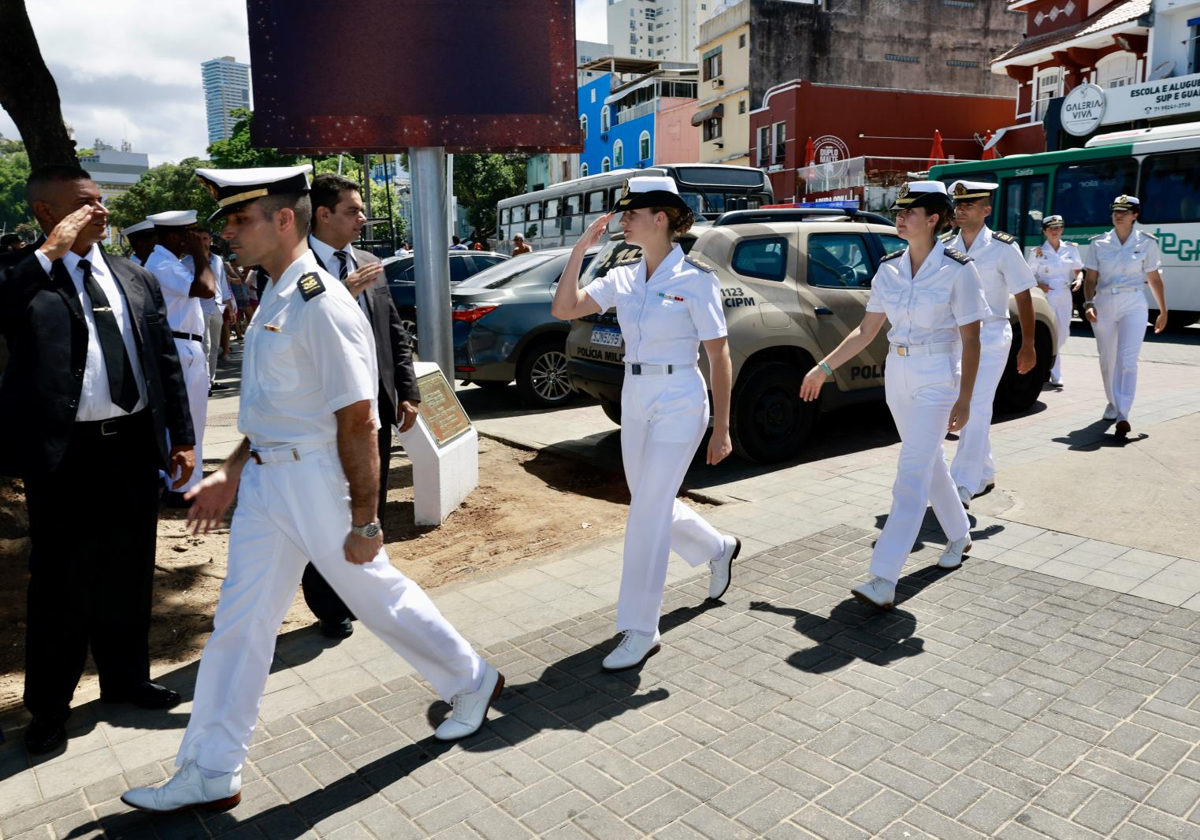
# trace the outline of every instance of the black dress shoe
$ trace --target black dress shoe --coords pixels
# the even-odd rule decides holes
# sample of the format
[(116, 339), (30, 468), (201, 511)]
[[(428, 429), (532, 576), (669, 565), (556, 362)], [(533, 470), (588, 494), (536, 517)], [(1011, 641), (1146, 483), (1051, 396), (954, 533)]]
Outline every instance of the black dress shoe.
[(323, 635), (328, 638), (340, 640), (350, 637), (354, 633), (354, 628), (351, 619), (347, 618), (339, 621), (329, 620), (321, 620), (320, 625), (320, 630)]
[(24, 736), (25, 744), (28, 751), (35, 754), (47, 753), (54, 750), (65, 742), (67, 738), (65, 730), (65, 718), (57, 715), (44, 715), (34, 717), (27, 727)]
[(144, 682), (123, 691), (117, 692), (101, 693), (101, 703), (130, 703), (141, 708), (158, 710), (171, 708), (183, 701), (178, 693), (163, 686), (152, 682)]
[(210, 387), (210, 391), (215, 391), (226, 390), (229, 386), (225, 384), (214, 381)]

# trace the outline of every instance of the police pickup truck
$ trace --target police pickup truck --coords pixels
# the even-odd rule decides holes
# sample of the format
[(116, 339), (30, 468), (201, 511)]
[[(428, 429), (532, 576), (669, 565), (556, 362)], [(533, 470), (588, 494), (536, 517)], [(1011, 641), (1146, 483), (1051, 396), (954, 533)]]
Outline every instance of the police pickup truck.
[[(851, 210), (760, 209), (726, 212), (710, 225), (699, 224), (678, 242), (685, 252), (696, 254), (715, 267), (722, 288), (734, 379), (730, 423), (734, 452), (752, 462), (772, 463), (797, 455), (811, 433), (818, 413), (853, 403), (884, 399), (883, 376), (887, 353), (886, 328), (858, 357), (837, 369), (817, 402), (805, 403), (798, 398), (801, 379), (817, 360), (828, 354), (861, 322), (879, 260), (905, 246), (885, 217)], [(624, 346), (614, 310), (574, 321), (566, 343), (568, 380), (577, 391), (599, 398), (607, 416), (619, 425)], [(1039, 291), (1034, 291), (1037, 367), (1024, 377), (1016, 373), (1017, 339), (995, 399), (996, 413), (1023, 412), (1035, 402), (1054, 362), (1056, 329), (1052, 309)], [(579, 280), (582, 288), (615, 266), (637, 261), (641, 251), (615, 234)], [(700, 352), (700, 366), (707, 379), (707, 354)], [(1015, 302), (1009, 301), (1017, 337)]]

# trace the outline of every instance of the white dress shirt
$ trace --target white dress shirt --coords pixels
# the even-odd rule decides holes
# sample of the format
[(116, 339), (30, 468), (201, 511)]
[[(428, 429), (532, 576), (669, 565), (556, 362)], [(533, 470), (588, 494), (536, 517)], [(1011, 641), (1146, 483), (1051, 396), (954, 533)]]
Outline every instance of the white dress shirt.
[(647, 281), (645, 260), (641, 258), (636, 264), (615, 267), (586, 287), (585, 291), (603, 311), (615, 306), (625, 348), (625, 363), (687, 365), (697, 363), (700, 342), (727, 336), (727, 331), (719, 281), (715, 275), (688, 262), (681, 248), (676, 244)]
[(886, 314), (890, 327), (887, 337), (890, 343), (907, 346), (960, 342), (960, 326), (986, 319), (990, 312), (974, 262), (960, 263), (945, 254), (946, 246), (938, 241), (913, 278), (907, 248), (883, 259), (873, 280), (866, 311)]
[(1008, 299), (1010, 295), (1014, 295), (1036, 286), (1036, 280), (1019, 247), (995, 238), (991, 230), (985, 225), (976, 236), (969, 250), (964, 245), (961, 230), (945, 244), (946, 247), (955, 248), (971, 257), (976, 267), (990, 312), (985, 321), (1009, 321)]
[[(310, 246), (327, 271), (337, 280), (340, 269), (340, 261), (334, 254), (339, 250), (310, 234), (309, 239)], [(352, 245), (348, 245), (340, 251), (346, 254), (347, 260), (347, 274), (354, 272), (358, 267)], [(364, 314), (368, 314), (365, 298), (365, 292), (359, 294), (356, 298), (360, 308)]]
[(1140, 289), (1146, 282), (1148, 273), (1161, 269), (1161, 257), (1157, 240), (1135, 226), (1125, 242), (1121, 243), (1114, 229), (1093, 239), (1084, 262), (1084, 267), (1098, 272), (1097, 294), (1119, 288), (1129, 288)]
[[(69, 251), (62, 260), (74, 285), (86, 322), (88, 340), (81, 395), (75, 419), (82, 422), (101, 421), (123, 416), (129, 413), (113, 403), (110, 391), (107, 369), (97, 331), (91, 300), (84, 289), (83, 273), (78, 264), (83, 257)], [(91, 265), (93, 278), (107, 298), (129, 357), (140, 397), (134, 408), (134, 413), (143, 409), (147, 406), (147, 392), (129, 308), (117, 282), (110, 272), (98, 245), (93, 245), (86, 258)], [(47, 275), (52, 273), (52, 262), (38, 249), (36, 256)]]
[(1074, 282), (1077, 272), (1083, 268), (1083, 262), (1077, 245), (1073, 242), (1061, 241), (1057, 250), (1046, 240), (1042, 246), (1037, 247), (1030, 256), (1028, 262), (1038, 281), (1047, 286), (1053, 291), (1070, 287)]
[(194, 271), (161, 245), (157, 245), (146, 261), (145, 268), (154, 274), (159, 283), (166, 303), (168, 320), (171, 330), (199, 336), (204, 334), (205, 325), (203, 312), (199, 298), (190, 296), (191, 287), (195, 279)]

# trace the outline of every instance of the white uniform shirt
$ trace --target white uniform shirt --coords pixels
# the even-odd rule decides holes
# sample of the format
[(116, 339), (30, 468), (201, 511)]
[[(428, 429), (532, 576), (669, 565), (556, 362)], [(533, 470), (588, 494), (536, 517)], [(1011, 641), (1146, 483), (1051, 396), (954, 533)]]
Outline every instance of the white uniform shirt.
[(1077, 272), (1083, 268), (1083, 262), (1077, 244), (1063, 240), (1057, 252), (1047, 240), (1042, 246), (1035, 248), (1028, 259), (1028, 263), (1037, 281), (1049, 287), (1052, 291), (1070, 287), (1074, 282)]
[(632, 265), (615, 267), (586, 287), (585, 291), (604, 312), (615, 305), (626, 350), (624, 360), (628, 363), (686, 365), (697, 363), (700, 342), (727, 336), (727, 331), (719, 282), (715, 274), (700, 268), (687, 261), (681, 248), (676, 244), (647, 282), (645, 259)]
[[(97, 331), (91, 300), (84, 289), (83, 273), (79, 266), (81, 256), (69, 251), (62, 259), (74, 285), (85, 319), (88, 339), (81, 393), (75, 419), (82, 422), (99, 421), (125, 416), (128, 412), (113, 403), (109, 385), (107, 369)], [(86, 258), (91, 265), (93, 278), (103, 292), (111, 308), (131, 363), (140, 398), (134, 408), (134, 413), (143, 409), (147, 406), (146, 385), (139, 358), (134, 329), (127, 303), (115, 279), (111, 275), (98, 245), (93, 245)], [(35, 255), (48, 275), (52, 272), (52, 262), (39, 249)]]
[[(206, 315), (220, 314), (224, 311), (225, 305), (233, 298), (225, 272), (224, 261), (215, 254), (210, 254), (209, 263), (215, 279), (216, 292), (214, 298), (199, 298), (202, 310)], [(191, 256), (187, 255), (181, 261), (188, 270), (194, 272), (194, 262)]]
[(1084, 261), (1084, 267), (1098, 272), (1097, 294), (1116, 287), (1141, 288), (1146, 282), (1146, 274), (1161, 269), (1161, 257), (1157, 240), (1135, 226), (1123, 245), (1118, 238), (1114, 229), (1091, 240), (1089, 251)]
[(147, 259), (145, 268), (153, 273), (159, 282), (167, 308), (168, 322), (172, 331), (187, 333), (193, 335), (204, 335), (204, 317), (199, 298), (190, 296), (190, 290), (195, 278), (194, 269), (190, 269), (177, 257), (161, 245), (157, 245)]
[(961, 263), (946, 254), (946, 246), (938, 241), (913, 278), (907, 249), (895, 253), (882, 261), (873, 280), (866, 311), (886, 314), (891, 327), (887, 336), (890, 343), (907, 346), (960, 342), (959, 326), (987, 319), (990, 311), (982, 289), (980, 278), (973, 262)]
[(985, 225), (976, 236), (969, 250), (964, 246), (962, 232), (958, 233), (945, 244), (966, 254), (974, 261), (990, 312), (985, 321), (1009, 321), (1008, 297), (1035, 287), (1036, 281), (1018, 246), (995, 238), (992, 231)]
[[(337, 442), (337, 423), (334, 412), (359, 401), (370, 400), (377, 415), (378, 376), (375, 350), (368, 324), (344, 285), (320, 268), (312, 251), (307, 251), (276, 280), (267, 283), (259, 293), (259, 306), (246, 332), (245, 359), (238, 429), (257, 448), (297, 444), (327, 444)], [(313, 273), (325, 289), (305, 300), (298, 285), (302, 276)]]

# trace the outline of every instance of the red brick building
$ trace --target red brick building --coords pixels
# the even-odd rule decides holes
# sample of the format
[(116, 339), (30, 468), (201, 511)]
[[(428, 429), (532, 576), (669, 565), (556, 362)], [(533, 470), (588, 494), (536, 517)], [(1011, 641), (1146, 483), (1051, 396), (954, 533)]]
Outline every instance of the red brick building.
[[(775, 86), (764, 95), (762, 107), (750, 112), (750, 164), (768, 171), (777, 201), (803, 200), (806, 193), (844, 191), (842, 195), (862, 198), (862, 187), (878, 180), (880, 172), (899, 173), (927, 168), (935, 130), (941, 133), (946, 159), (979, 160), (984, 150), (980, 141), (990, 131), (1010, 124), (1014, 101), (1010, 97), (853, 87), (796, 80)], [(809, 161), (804, 158), (811, 137), (817, 178), (831, 183), (804, 183), (814, 175), (805, 171)]]

